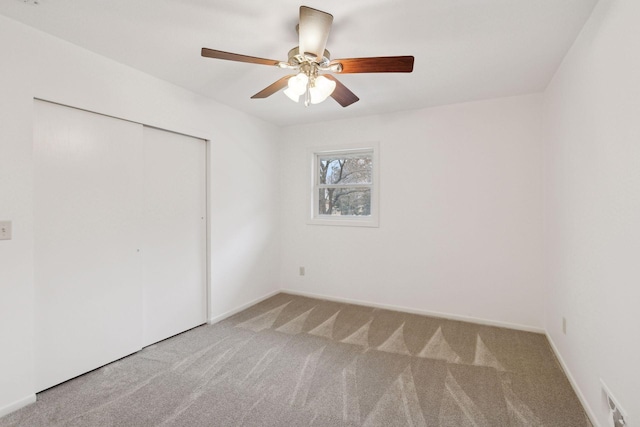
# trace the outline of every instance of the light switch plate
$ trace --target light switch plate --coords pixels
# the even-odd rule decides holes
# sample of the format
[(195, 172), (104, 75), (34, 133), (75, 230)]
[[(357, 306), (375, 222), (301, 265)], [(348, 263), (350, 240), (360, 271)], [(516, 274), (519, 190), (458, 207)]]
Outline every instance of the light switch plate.
[(12, 238), (12, 225), (11, 221), (0, 221), (0, 240), (11, 240)]

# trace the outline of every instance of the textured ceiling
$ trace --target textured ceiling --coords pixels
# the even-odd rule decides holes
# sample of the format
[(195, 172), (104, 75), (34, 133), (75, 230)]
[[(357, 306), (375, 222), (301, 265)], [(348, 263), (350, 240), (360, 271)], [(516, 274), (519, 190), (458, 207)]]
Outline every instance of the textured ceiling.
[(209, 59), (199, 56), (202, 47), (285, 61), (287, 52), (297, 45), (296, 25), (300, 3), (289, 0), (254, 1), (245, 0), (42, 0), (36, 5), (17, 0), (3, 0), (0, 4), (0, 13), (85, 48), (278, 125), (314, 122), (543, 91), (598, 0), (342, 0), (308, 1), (305, 5), (331, 13), (335, 18), (327, 46), (333, 58), (405, 55), (415, 55), (414, 73), (410, 74), (351, 74), (337, 77), (359, 97), (360, 101), (344, 109), (331, 99), (306, 108), (291, 101), (281, 92), (261, 101), (249, 97), (289, 72), (273, 67)]

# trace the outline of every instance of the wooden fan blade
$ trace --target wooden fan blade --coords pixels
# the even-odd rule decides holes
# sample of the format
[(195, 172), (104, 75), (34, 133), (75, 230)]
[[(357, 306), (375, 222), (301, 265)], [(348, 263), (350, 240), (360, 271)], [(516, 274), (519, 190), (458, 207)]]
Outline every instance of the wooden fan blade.
[(342, 107), (346, 107), (358, 101), (360, 99), (338, 80), (333, 76), (328, 74), (324, 74), (323, 76), (335, 82), (336, 86), (334, 90), (330, 96), (339, 103)]
[(298, 29), (299, 35), (299, 50), (301, 54), (308, 53), (316, 56), (316, 58), (322, 58), (333, 20), (333, 15), (305, 6), (301, 6)]
[(257, 93), (250, 98), (254, 99), (265, 98), (270, 96), (275, 93), (287, 86), (289, 78), (290, 78), (294, 75), (287, 75), (278, 80), (261, 91)]
[(201, 56), (206, 57), (217, 59), (220, 59), (233, 61), (265, 65), (278, 65), (280, 61), (268, 59), (249, 56), (232, 53), (216, 50), (206, 48), (202, 48)]
[(394, 56), (392, 57), (376, 57), (339, 59), (331, 61), (330, 66), (338, 64), (341, 64), (342, 68), (339, 72), (343, 74), (348, 73), (373, 73), (400, 72), (409, 73), (413, 71), (414, 56)]

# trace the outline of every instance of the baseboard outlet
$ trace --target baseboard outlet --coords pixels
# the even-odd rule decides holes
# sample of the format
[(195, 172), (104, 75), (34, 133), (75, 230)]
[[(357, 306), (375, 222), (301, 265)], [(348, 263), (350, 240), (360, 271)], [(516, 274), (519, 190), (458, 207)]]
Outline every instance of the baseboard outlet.
[(208, 321), (208, 324), (213, 324), (217, 323), (242, 311), (271, 297), (281, 293), (281, 290), (276, 290), (242, 305), (236, 308), (219, 315), (211, 317)]
[(32, 403), (36, 402), (36, 394), (34, 393), (16, 401), (4, 407), (0, 408), (0, 417), (2, 417), (20, 409)]
[(405, 307), (386, 304), (381, 304), (367, 301), (323, 295), (287, 289), (281, 289), (282, 293), (326, 300), (331, 301), (351, 304), (378, 308), (415, 314), (441, 318), (504, 328), (517, 330), (536, 333), (545, 334), (546, 331), (542, 328), (518, 324), (514, 323), (504, 322), (447, 313), (426, 310), (416, 309)]
[(557, 347), (550, 334), (546, 333), (547, 340), (549, 341), (551, 348), (560, 364), (572, 387), (589, 418), (594, 427), (599, 427), (600, 425), (597, 418), (595, 413), (589, 404), (574, 378), (572, 374)]

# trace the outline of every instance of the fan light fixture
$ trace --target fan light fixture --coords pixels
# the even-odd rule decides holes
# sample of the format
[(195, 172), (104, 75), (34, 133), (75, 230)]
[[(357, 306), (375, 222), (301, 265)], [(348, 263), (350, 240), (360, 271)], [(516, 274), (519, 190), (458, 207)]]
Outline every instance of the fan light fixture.
[(330, 59), (330, 53), (325, 47), (333, 21), (332, 14), (305, 6), (300, 6), (299, 23), (296, 27), (298, 34), (299, 45), (290, 50), (287, 62), (239, 54), (206, 48), (202, 48), (201, 55), (209, 58), (279, 67), (297, 73), (284, 76), (251, 97), (253, 100), (266, 98), (283, 89), (286, 96), (297, 103), (304, 95), (304, 105), (317, 104), (322, 102), (330, 96), (343, 107), (349, 106), (360, 99), (331, 73), (409, 73), (413, 71), (414, 56), (400, 56)]
[(304, 101), (305, 105), (322, 103), (325, 100), (332, 94), (336, 87), (336, 82), (329, 79), (323, 76), (308, 76), (305, 72), (301, 72), (296, 75), (288, 79), (288, 88), (284, 90), (284, 94), (293, 101), (297, 103), (300, 97), (304, 95)]

